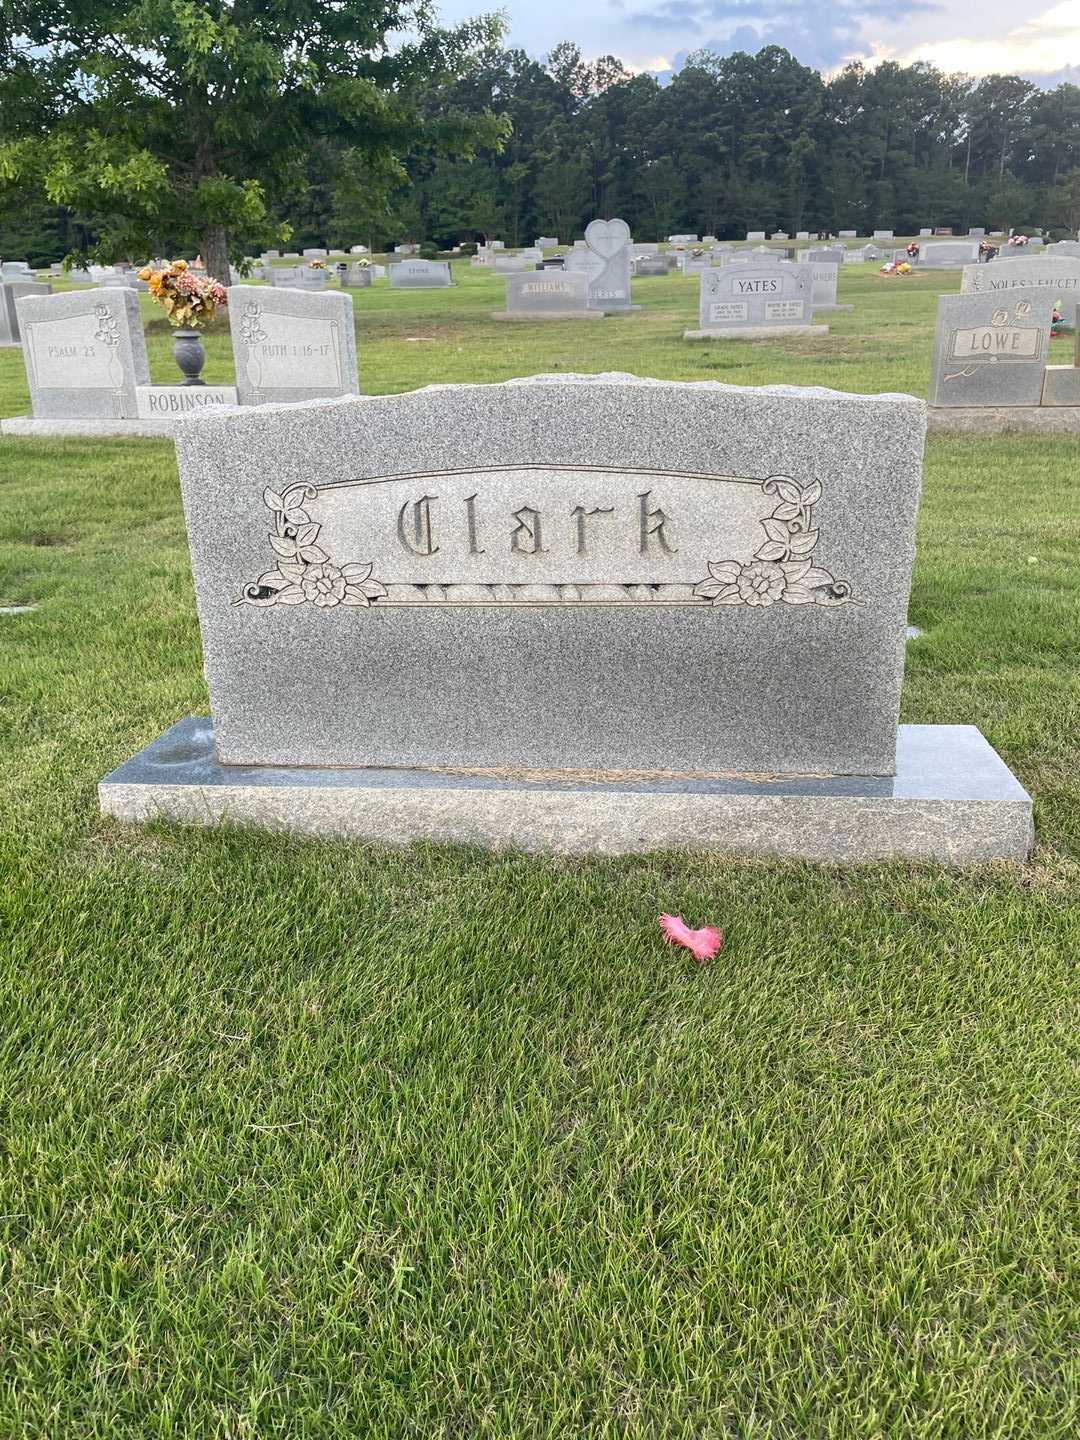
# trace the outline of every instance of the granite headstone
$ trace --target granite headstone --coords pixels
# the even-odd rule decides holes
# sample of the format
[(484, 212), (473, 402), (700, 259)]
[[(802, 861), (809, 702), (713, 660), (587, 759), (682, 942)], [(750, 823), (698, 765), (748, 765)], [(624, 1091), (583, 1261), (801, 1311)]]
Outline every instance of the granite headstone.
[(998, 294), (1007, 299), (1006, 292), (1041, 290), (1049, 293), (1051, 299), (1059, 299), (1064, 322), (1074, 327), (1077, 321), (1077, 305), (1080, 298), (1080, 256), (1044, 254), (1037, 256), (1021, 256), (1006, 263), (998, 260), (985, 264), (969, 264), (962, 269), (961, 294)]
[(73, 291), (55, 295), (28, 295), (17, 302), (25, 364), (35, 419), (132, 418), (138, 414), (136, 387), (149, 384), (149, 372), (137, 293), (132, 288), (119, 287)]
[(954, 408), (1039, 406), (1049, 348), (1053, 298), (1044, 292), (1031, 290), (989, 294), (939, 296), (930, 388), (930, 404), (935, 407)]
[(357, 375), (352, 296), (342, 291), (308, 293), (298, 290), (235, 286), (229, 289), (229, 310), (238, 396), (240, 405), (256, 405), (335, 397), (359, 393)]

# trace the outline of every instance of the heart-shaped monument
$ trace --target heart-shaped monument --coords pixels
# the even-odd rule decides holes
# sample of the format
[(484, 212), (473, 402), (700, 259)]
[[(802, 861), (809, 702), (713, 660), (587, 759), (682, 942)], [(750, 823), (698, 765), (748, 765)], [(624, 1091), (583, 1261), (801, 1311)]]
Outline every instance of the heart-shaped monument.
[(585, 238), (588, 248), (606, 260), (611, 259), (630, 243), (630, 229), (626, 222), (620, 219), (603, 220), (598, 219), (590, 222), (585, 231)]

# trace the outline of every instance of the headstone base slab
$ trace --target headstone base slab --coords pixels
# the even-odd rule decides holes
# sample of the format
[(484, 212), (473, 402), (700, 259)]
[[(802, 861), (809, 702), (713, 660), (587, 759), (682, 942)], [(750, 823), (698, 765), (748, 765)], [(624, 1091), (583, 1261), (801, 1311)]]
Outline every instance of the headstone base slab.
[(1048, 365), (1044, 373), (1041, 405), (1052, 407), (1080, 407), (1080, 366), (1054, 366)]
[(1080, 434), (1080, 405), (1064, 406), (1045, 405), (1021, 407), (927, 407), (928, 432), (985, 434), (1008, 433), (1043, 434)]
[(698, 329), (685, 331), (683, 339), (693, 341), (709, 341), (724, 340), (745, 341), (792, 337), (804, 337), (823, 336), (829, 333), (828, 325), (808, 324), (796, 325), (769, 325), (724, 329)]
[(854, 304), (848, 303), (839, 303), (835, 304), (815, 305), (810, 306), (815, 314), (822, 313), (850, 313), (854, 312), (855, 308)]
[(46, 417), (42, 418), (23, 416), (0, 420), (0, 435), (14, 437), (59, 438), (85, 438), (92, 439), (118, 437), (167, 438), (175, 436), (179, 424), (190, 417), (192, 412), (152, 418), (97, 418), (89, 417), (66, 420)]
[(411, 770), (223, 766), (216, 760), (210, 719), (189, 716), (99, 783), (101, 813), (132, 823), (164, 819), (205, 826), (227, 823), (312, 836), (394, 844), (428, 841), (569, 854), (622, 854), (676, 848), (837, 863), (898, 859), (960, 865), (1000, 860), (1026, 861), (1033, 841), (1032, 799), (977, 729), (966, 725), (902, 725), (898, 728), (897, 773), (893, 777), (637, 778), (594, 780), (563, 771), (548, 776)]
[(502, 321), (518, 321), (527, 322), (560, 320), (603, 320), (608, 312), (600, 310), (567, 310), (565, 311), (539, 312), (491, 312), (491, 319)]

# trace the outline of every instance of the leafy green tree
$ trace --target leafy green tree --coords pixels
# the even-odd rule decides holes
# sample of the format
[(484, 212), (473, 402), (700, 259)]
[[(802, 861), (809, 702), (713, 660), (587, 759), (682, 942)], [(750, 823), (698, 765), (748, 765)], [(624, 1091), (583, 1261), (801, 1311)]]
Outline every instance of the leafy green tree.
[[(211, 274), (221, 275), (245, 247), (285, 235), (271, 217), (308, 186), (311, 152), (327, 141), (371, 168), (373, 193), (412, 149), (419, 135), (432, 153), (466, 155), (503, 134), (502, 120), (489, 110), (421, 115), (420, 96), (451, 85), (499, 38), (501, 20), (486, 16), (447, 30), (434, 24), (427, 0), (3, 0), (0, 34), (0, 184), (34, 191), (69, 210), (96, 235), (95, 252), (105, 260), (151, 253), (167, 235), (198, 244)], [(313, 200), (311, 223), (334, 214), (332, 186)]]

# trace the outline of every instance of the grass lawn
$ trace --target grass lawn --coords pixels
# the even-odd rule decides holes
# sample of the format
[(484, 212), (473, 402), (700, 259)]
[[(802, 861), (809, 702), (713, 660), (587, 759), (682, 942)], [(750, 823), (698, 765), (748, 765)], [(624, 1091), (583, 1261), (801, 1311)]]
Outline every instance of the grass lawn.
[[(978, 724), (1035, 797), (1038, 841), (1032, 864), (951, 872), (935, 866), (822, 867), (665, 855), (581, 862), (430, 846), (403, 851), (246, 833), (124, 828), (96, 814), (96, 781), (178, 718), (207, 708), (174, 458), (169, 443), (0, 440), (0, 604), (37, 607), (0, 618), (0, 976), (4, 994), (0, 1038), (0, 1437), (443, 1440), (608, 1437), (739, 1440), (1074, 1440), (1080, 1427), (1077, 1151), (1080, 918), (1080, 452), (1071, 438), (954, 436), (930, 439), (910, 618), (928, 632), (910, 646), (903, 719)], [(641, 314), (585, 325), (500, 325), (502, 281), (461, 266), (453, 292), (355, 292), (362, 387), (370, 393), (563, 369), (926, 394), (935, 298), (958, 274), (881, 279), (872, 267), (844, 270), (840, 298), (857, 304), (822, 340), (688, 346), (680, 334), (696, 317), (696, 277), (635, 281)], [(661, 910), (724, 927), (725, 949), (705, 968), (659, 943)], [(0, 415), (27, 412), (19, 351), (0, 351)], [(154, 381), (173, 378), (168, 332), (146, 301)], [(228, 336), (210, 336), (207, 380), (231, 379)]]

